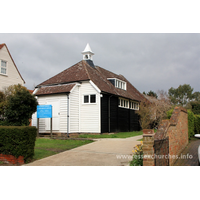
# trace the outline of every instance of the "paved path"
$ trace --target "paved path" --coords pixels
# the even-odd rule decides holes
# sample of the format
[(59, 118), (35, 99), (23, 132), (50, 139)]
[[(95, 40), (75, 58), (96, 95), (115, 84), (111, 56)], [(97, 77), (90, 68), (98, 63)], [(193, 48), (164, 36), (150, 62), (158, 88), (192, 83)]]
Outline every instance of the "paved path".
[(181, 154), (180, 158), (182, 159), (178, 159), (175, 163), (174, 166), (197, 166), (199, 165), (198, 160), (198, 150), (197, 152), (198, 147), (200, 144), (200, 139), (198, 139), (194, 141), (191, 141), (183, 151)]
[(141, 143), (137, 140), (142, 138), (142, 134), (141, 136), (137, 136), (123, 139), (118, 138), (106, 139), (95, 139), (96, 141), (92, 143), (70, 150), (51, 156), (45, 158), (40, 160), (35, 161), (24, 166), (129, 166), (129, 163), (132, 159), (133, 152), (132, 151), (135, 145)]

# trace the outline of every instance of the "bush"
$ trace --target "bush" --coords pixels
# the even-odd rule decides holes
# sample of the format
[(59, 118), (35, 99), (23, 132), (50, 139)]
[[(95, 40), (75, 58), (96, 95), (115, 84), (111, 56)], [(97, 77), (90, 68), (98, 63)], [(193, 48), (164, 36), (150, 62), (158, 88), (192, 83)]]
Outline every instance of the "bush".
[(32, 115), (36, 110), (38, 103), (35, 97), (24, 87), (19, 84), (17, 85), (12, 85), (5, 89), (5, 90), (2, 96), (0, 104), (0, 115), (2, 115), (2, 120), (4, 121), (0, 123), (1, 125), (12, 126), (28, 126), (29, 124), (29, 119), (31, 119)]
[(190, 104), (192, 108), (192, 112), (195, 114), (199, 115), (200, 113), (200, 102), (191, 102)]
[(195, 117), (194, 113), (190, 110), (188, 110), (188, 138), (191, 139), (191, 137), (195, 136), (194, 135), (194, 129), (195, 121)]
[(20, 156), (24, 156), (24, 161), (26, 162), (34, 157), (34, 149), (37, 131), (38, 130), (34, 127), (23, 127), (11, 126), (5, 127), (7, 126), (1, 126), (0, 129), (0, 153), (3, 154), (8, 155), (12, 155), (17, 158)]
[(170, 119), (174, 109), (169, 109), (171, 110), (167, 111), (167, 119)]
[(194, 133), (196, 134), (200, 134), (200, 115), (195, 115), (194, 128)]
[(141, 140), (141, 145), (136, 145), (134, 148), (133, 153), (134, 151), (133, 159), (130, 163), (130, 166), (143, 166), (143, 143)]

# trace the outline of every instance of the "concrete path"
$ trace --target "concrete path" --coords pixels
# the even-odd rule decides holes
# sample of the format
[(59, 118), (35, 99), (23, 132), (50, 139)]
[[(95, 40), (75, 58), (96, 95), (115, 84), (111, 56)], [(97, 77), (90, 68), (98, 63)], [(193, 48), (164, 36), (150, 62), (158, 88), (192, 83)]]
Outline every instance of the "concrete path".
[(133, 150), (136, 144), (141, 144), (137, 140), (142, 138), (142, 135), (123, 139), (118, 138), (106, 139), (95, 139), (95, 142), (82, 146), (51, 156), (33, 162), (25, 165), (26, 166), (129, 166), (129, 162), (132, 160)]

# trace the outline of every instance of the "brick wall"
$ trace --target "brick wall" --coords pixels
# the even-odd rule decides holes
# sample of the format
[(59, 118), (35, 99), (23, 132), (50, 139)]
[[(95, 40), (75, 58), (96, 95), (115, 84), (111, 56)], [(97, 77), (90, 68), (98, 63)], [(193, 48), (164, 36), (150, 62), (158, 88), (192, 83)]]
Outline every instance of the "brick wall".
[(169, 136), (169, 155), (170, 153), (169, 164), (172, 165), (173, 165), (176, 160), (177, 156), (180, 155), (180, 154), (187, 145), (188, 143), (188, 117), (187, 110), (181, 107), (177, 107), (175, 108), (170, 120), (170, 126), (167, 132), (167, 136)]
[(167, 138), (159, 140), (154, 140), (154, 145), (155, 161), (155, 166), (167, 166), (169, 165), (169, 161), (168, 157), (169, 153), (169, 137), (165, 137)]
[(18, 158), (13, 157), (15, 156), (10, 155), (0, 154), (0, 161), (4, 161), (8, 162), (12, 164), (17, 164), (21, 165), (24, 164), (24, 157), (23, 156), (19, 156)]
[[(145, 166), (162, 165), (173, 165), (176, 160), (185, 147), (187, 146), (188, 142), (188, 119), (187, 110), (181, 107), (176, 107), (174, 110), (170, 120), (163, 120), (158, 128), (156, 135), (153, 130), (143, 130), (143, 165)], [(164, 158), (160, 160), (155, 157), (159, 155), (160, 156), (164, 156)], [(168, 157), (166, 160), (166, 156), (168, 152)], [(146, 159), (150, 157), (154, 157), (151, 159)]]
[(154, 143), (154, 134), (155, 136), (154, 130), (148, 129), (144, 129), (143, 132), (143, 166), (153, 166), (155, 165), (154, 158), (154, 147), (153, 149)]

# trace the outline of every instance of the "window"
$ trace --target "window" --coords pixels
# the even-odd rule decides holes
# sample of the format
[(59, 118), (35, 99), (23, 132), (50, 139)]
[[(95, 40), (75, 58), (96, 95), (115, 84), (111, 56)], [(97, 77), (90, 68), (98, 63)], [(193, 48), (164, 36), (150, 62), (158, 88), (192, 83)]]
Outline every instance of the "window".
[(139, 110), (139, 103), (131, 101), (130, 104), (130, 109), (137, 110)]
[(7, 70), (6, 65), (7, 67), (7, 62), (2, 60), (1, 61), (1, 68), (0, 73), (3, 74), (7, 74)]
[(94, 94), (90, 95), (84, 95), (84, 104), (91, 104), (89, 103), (93, 104), (91, 103), (96, 103), (96, 95)]
[(119, 107), (125, 108), (129, 108), (129, 100), (124, 99), (120, 98), (119, 99)]
[(116, 78), (108, 78), (108, 79), (116, 88), (120, 88), (121, 89), (126, 90), (126, 82), (123, 81)]
[(90, 103), (96, 103), (96, 95), (90, 95)]
[(119, 98), (118, 102), (119, 100), (119, 102), (118, 106), (122, 108), (129, 108), (133, 110), (139, 110), (139, 103), (137, 102), (131, 101), (123, 98)]
[(84, 98), (84, 103), (89, 103), (89, 95), (85, 95)]

